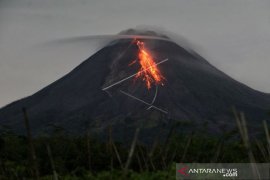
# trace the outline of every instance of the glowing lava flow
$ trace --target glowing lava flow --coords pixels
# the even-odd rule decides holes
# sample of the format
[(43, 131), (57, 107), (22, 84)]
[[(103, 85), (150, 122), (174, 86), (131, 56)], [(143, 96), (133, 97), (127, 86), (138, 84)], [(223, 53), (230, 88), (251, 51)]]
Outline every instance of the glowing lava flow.
[(154, 84), (158, 84), (163, 85), (163, 82), (161, 82), (165, 79), (161, 74), (153, 58), (147, 50), (144, 45), (144, 43), (138, 40), (136, 41), (136, 45), (137, 45), (139, 50), (138, 55), (139, 62), (141, 67), (137, 74), (136, 74), (135, 78), (142, 78), (143, 81), (145, 81), (147, 89), (150, 89), (153, 83)]

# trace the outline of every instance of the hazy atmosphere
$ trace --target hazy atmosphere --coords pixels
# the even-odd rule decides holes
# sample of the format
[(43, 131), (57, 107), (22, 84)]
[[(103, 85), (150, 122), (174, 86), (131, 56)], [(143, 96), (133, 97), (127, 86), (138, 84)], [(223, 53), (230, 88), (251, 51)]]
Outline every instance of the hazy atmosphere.
[(143, 0), (137, 1), (115, 0), (111, 1), (99, 0), (21, 0), (0, 0), (0, 107), (20, 98), (30, 95), (66, 74), (93, 53), (96, 46), (95, 42), (83, 43), (77, 43), (66, 46), (42, 46), (42, 44), (57, 39), (89, 35), (115, 34), (125, 29), (133, 28), (139, 25), (147, 25), (157, 27), (178, 34), (188, 40), (198, 52), (212, 64), (229, 75), (255, 89), (265, 92), (270, 92), (269, 70), (270, 64), (269, 54), (270, 40), (270, 1), (266, 0), (257, 1), (253, 0), (200, 0), (196, 1), (180, 0), (171, 1), (155, 0), (147, 1)]

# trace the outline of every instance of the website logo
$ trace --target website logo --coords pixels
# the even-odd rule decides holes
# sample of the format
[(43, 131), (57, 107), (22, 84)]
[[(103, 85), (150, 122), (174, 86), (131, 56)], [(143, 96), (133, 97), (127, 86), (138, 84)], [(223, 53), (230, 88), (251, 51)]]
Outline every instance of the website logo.
[(270, 167), (270, 163), (187, 163), (185, 164), (176, 164), (176, 179), (214, 179), (227, 179), (227, 180), (232, 178), (235, 179), (244, 179), (242, 180), (249, 179), (270, 179), (269, 171)]

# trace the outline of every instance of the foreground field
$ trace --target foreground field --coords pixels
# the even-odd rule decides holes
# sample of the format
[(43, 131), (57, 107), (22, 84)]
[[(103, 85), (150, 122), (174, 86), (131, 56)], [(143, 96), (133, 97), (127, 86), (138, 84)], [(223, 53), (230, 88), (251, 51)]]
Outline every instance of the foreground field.
[(262, 126), (262, 132), (265, 131), (265, 136), (259, 137), (249, 137), (245, 122), (244, 116), (238, 115), (236, 119), (237, 128), (220, 136), (208, 135), (203, 126), (201, 131), (186, 133), (176, 133), (172, 130), (167, 136), (165, 141), (156, 140), (151, 144), (142, 144), (138, 138), (139, 131), (135, 132), (133, 140), (130, 144), (122, 144), (114, 141), (108, 132), (108, 139), (103, 141), (91, 138), (90, 134), (78, 137), (70, 137), (63, 129), (56, 127), (54, 133), (50, 136), (37, 137), (30, 141), (28, 137), (15, 135), (11, 131), (7, 130), (1, 134), (0, 143), (0, 179), (67, 179), (175, 179), (175, 163), (189, 163), (193, 162), (210, 163), (208, 162), (216, 163), (220, 162), (229, 163), (269, 162), (270, 158), (270, 141), (268, 128), (265, 120)]

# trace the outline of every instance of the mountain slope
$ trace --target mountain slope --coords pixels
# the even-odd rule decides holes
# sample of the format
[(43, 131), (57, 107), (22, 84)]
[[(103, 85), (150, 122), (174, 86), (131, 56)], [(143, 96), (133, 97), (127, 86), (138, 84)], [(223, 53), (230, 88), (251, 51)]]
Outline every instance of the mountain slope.
[[(131, 78), (104, 91), (103, 89), (137, 72), (140, 64), (129, 65), (132, 61), (137, 59), (138, 47), (129, 40), (119, 40), (112, 43), (100, 50), (62, 78), (29, 97), (20, 100), (10, 104), (0, 110), (0, 123), (10, 127), (18, 133), (24, 133), (22, 107), (27, 107), (33, 134), (51, 133), (52, 125), (62, 127), (72, 134), (80, 134), (86, 131), (89, 127), (92, 132), (104, 136), (108, 126), (113, 126), (115, 137), (119, 139), (130, 136), (136, 127), (143, 127), (142, 137), (151, 139), (157, 131), (166, 133), (175, 121), (187, 121), (201, 125), (205, 123), (209, 124), (209, 132), (219, 132), (225, 127), (229, 129), (233, 127), (235, 123), (230, 107), (234, 106), (245, 113), (252, 128), (260, 125), (262, 119), (266, 117), (266, 113), (270, 108), (270, 95), (256, 91), (234, 80), (214, 67), (198, 55), (187, 50), (172, 42), (159, 40), (144, 40), (146, 45), (158, 63), (167, 58), (167, 62), (157, 65), (165, 79), (163, 86), (153, 86), (149, 91), (142, 80)], [(150, 104), (154, 99), (153, 108), (134, 98), (138, 98)], [(155, 107), (162, 109), (163, 112), (154, 108)]]

